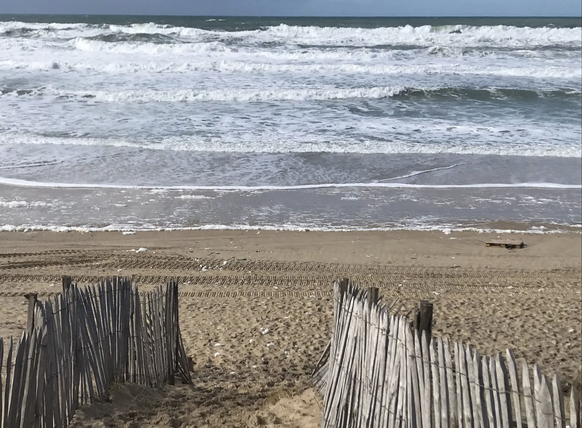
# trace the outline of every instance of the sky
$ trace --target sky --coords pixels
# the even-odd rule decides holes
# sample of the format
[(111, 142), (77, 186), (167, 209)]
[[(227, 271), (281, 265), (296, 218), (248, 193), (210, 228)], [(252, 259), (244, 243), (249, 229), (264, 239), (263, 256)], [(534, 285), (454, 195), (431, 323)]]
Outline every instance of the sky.
[(582, 16), (582, 2), (578, 0), (401, 0), (47, 0), (0, 0), (0, 13), (15, 14), (19, 13), (34, 14), (113, 14), (136, 15), (208, 15), (285, 16)]

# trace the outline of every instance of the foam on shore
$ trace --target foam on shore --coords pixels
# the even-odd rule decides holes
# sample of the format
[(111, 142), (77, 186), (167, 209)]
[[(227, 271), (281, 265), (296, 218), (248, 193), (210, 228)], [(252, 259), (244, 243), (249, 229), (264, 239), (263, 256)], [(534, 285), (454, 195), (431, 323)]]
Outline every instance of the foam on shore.
[(125, 189), (181, 191), (232, 191), (245, 192), (268, 191), (302, 190), (340, 188), (375, 188), (398, 189), (493, 189), (497, 188), (524, 189), (582, 189), (582, 185), (554, 183), (491, 183), (469, 184), (449, 184), (445, 185), (429, 184), (414, 184), (387, 182), (355, 183), (331, 183), (279, 186), (262, 185), (258, 186), (198, 186), (192, 185), (170, 186), (151, 186), (108, 184), (58, 183), (32, 181), (0, 177), (0, 184), (23, 187), (65, 189)]

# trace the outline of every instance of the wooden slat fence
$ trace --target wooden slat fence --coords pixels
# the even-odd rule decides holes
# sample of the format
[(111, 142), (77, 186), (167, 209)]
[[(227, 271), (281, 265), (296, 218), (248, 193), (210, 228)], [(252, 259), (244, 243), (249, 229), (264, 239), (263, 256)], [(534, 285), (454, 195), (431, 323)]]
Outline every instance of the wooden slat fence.
[(322, 428), (397, 427), (456, 428), (540, 428), (563, 427), (580, 428), (580, 402), (573, 387), (566, 406), (558, 375), (550, 379), (542, 374), (538, 365), (531, 368), (524, 362), (518, 365), (511, 351), (507, 350), (504, 355), (484, 356), (472, 347), (443, 338), (432, 338), (411, 328), (406, 317), (392, 314), (386, 306), (367, 298), (367, 294), (345, 281), (335, 284), (335, 305), (332, 338), (314, 374), (314, 381), (323, 398)]
[(172, 383), (177, 375), (186, 383), (191, 383), (189, 366), (182, 341), (178, 320), (178, 287), (175, 281), (147, 293), (139, 293), (137, 286), (132, 285), (129, 279), (118, 278), (82, 289), (73, 284), (62, 293), (44, 302), (35, 301), (29, 313), (29, 326), (18, 341), (0, 339), (0, 362), (3, 368), (0, 380), (0, 428), (66, 427), (79, 406), (106, 400), (113, 382), (131, 382), (158, 388), (168, 382)]

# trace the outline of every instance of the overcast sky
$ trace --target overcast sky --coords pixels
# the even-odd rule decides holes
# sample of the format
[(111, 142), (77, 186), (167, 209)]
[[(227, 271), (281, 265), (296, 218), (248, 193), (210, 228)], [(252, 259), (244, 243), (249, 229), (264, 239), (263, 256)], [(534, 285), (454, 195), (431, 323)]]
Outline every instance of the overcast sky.
[(351, 0), (0, 0), (0, 13), (59, 14), (118, 14), (141, 15), (239, 15), (262, 16), (453, 16), (580, 16), (582, 12), (582, 2), (577, 0)]

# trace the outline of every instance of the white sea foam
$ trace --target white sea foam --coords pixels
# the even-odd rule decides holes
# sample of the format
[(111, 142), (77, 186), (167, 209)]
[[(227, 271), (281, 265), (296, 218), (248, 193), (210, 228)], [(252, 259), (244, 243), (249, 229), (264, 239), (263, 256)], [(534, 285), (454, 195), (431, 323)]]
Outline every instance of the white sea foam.
[(375, 188), (398, 189), (582, 189), (582, 185), (578, 185), (554, 183), (490, 183), (437, 185), (433, 184), (414, 184), (387, 182), (353, 183), (329, 183), (298, 185), (278, 186), (265, 185), (253, 186), (198, 186), (192, 185), (170, 186), (145, 186), (110, 184), (62, 183), (40, 182), (10, 178), (0, 177), (0, 184), (23, 187), (73, 189), (77, 188), (86, 189), (94, 189), (98, 188), (109, 189), (135, 189), (146, 190), (155, 189), (201, 191), (236, 191), (243, 192), (266, 191), (284, 191), (340, 188)]
[[(251, 31), (222, 31), (170, 26), (151, 23), (147, 24), (92, 26), (85, 24), (35, 24), (16, 22), (0, 22), (0, 34), (13, 30), (28, 28), (40, 32), (49, 30), (53, 33), (60, 30), (70, 37), (70, 32), (82, 30), (94, 34), (113, 34), (117, 33), (163, 35), (179, 38), (184, 41), (199, 42), (211, 39), (217, 39), (221, 41), (231, 41), (235, 39), (241, 43), (251, 43), (274, 42), (299, 44), (365, 46), (392, 45), (437, 45), (525, 47), (538, 46), (550, 46), (562, 44), (574, 46), (579, 45), (582, 38), (579, 28), (552, 28), (548, 27), (538, 28), (503, 26), (471, 26), (461, 25), (438, 27), (427, 25), (419, 27), (405, 26), (401, 27), (365, 28), (347, 28), (279, 25)], [(463, 34), (456, 34), (452, 31), (459, 31)]]
[(0, 24), (0, 34), (6, 33), (11, 31), (23, 29), (38, 30), (36, 31), (49, 30), (53, 31), (56, 30), (68, 30), (72, 29), (83, 30), (93, 27), (89, 24), (79, 23), (35, 23), (15, 21), (2, 21)]
[[(441, 154), (445, 153), (465, 155), (485, 155), (580, 158), (582, 149), (577, 142), (571, 144), (547, 142), (545, 134), (537, 135), (537, 144), (527, 144), (511, 141), (508, 137), (504, 137), (505, 144), (491, 143), (487, 137), (490, 133), (500, 133), (494, 130), (478, 131), (465, 131), (467, 135), (479, 136), (479, 140), (468, 143), (453, 140), (446, 143), (447, 134), (439, 130), (435, 124), (425, 127), (411, 127), (397, 131), (414, 135), (415, 129), (430, 133), (435, 137), (441, 132), (443, 141), (437, 144), (414, 141), (352, 141), (339, 139), (332, 141), (320, 140), (306, 141), (302, 135), (296, 139), (278, 140), (276, 136), (263, 138), (258, 137), (253, 140), (241, 136), (199, 139), (194, 137), (169, 137), (153, 140), (155, 141), (115, 138), (92, 138), (84, 137), (66, 138), (29, 135), (0, 134), (0, 144), (10, 145), (17, 144), (37, 145), (99, 147), (107, 146), (112, 147), (144, 148), (150, 150), (196, 152), (233, 153), (332, 153), (355, 154)], [(573, 141), (577, 140), (576, 136), (567, 136)], [(66, 155), (65, 149), (59, 156)]]
[(181, 196), (177, 196), (176, 199), (190, 200), (194, 200), (211, 199), (209, 196), (201, 195), (179, 195)]
[(358, 88), (340, 89), (332, 87), (313, 89), (253, 89), (199, 90), (183, 89), (163, 91), (156, 90), (103, 91), (83, 92), (61, 91), (50, 88), (43, 89), (42, 92), (51, 93), (55, 96), (66, 97), (92, 98), (96, 101), (117, 103), (122, 102), (191, 102), (195, 101), (244, 102), (277, 101), (333, 100), (359, 98), (378, 99), (387, 98), (401, 93), (407, 88), (401, 87), (388, 87)]
[[(479, 27), (459, 25), (450, 27), (433, 27), (429, 25), (418, 27), (407, 26), (370, 29), (354, 28), (308, 27), (296, 27), (282, 24), (276, 27), (272, 27), (263, 32), (252, 34), (260, 39), (277, 40), (293, 40), (297, 43), (368, 46), (397, 44), (402, 45), (430, 45), (439, 44), (469, 46), (540, 46), (560, 44), (579, 44), (582, 38), (578, 28), (565, 29), (561, 28), (521, 28), (509, 26), (483, 26)], [(461, 34), (451, 34), (454, 30), (463, 32)]]
[(7, 200), (0, 200), (0, 207), (3, 208), (13, 209), (20, 208), (30, 208), (49, 207), (53, 204), (42, 201), (35, 201), (29, 202), (21, 200), (5, 201)]
[(383, 180), (380, 181), (383, 182), (399, 180), (400, 180), (432, 172), (452, 169), (458, 166), (457, 164), (453, 164), (453, 165), (443, 167), (433, 168), (425, 170), (419, 171), (414, 171), (408, 174), (403, 175)]
[[(516, 64), (512, 67), (486, 66), (459, 64), (397, 64), (369, 64), (355, 63), (358, 55), (347, 53), (344, 62), (339, 61), (332, 63), (290, 63), (256, 62), (249, 58), (247, 62), (234, 57), (230, 60), (206, 60), (175, 62), (161, 61), (157, 62), (147, 61), (142, 62), (96, 61), (83, 57), (76, 62), (71, 57), (57, 62), (53, 59), (43, 61), (6, 59), (0, 60), (0, 70), (52, 70), (56, 68), (71, 71), (88, 71), (113, 74), (142, 73), (163, 73), (182, 74), (196, 72), (263, 73), (296, 73), (300, 74), (311, 73), (337, 73), (363, 75), (419, 75), (432, 74), (474, 76), (497, 76), (524, 77), (540, 79), (580, 79), (582, 72), (579, 67), (567, 67), (554, 65), (522, 66)], [(289, 60), (297, 55), (291, 54)]]
[(398, 226), (376, 227), (365, 228), (367, 227), (322, 226), (315, 224), (250, 225), (246, 224), (223, 225), (219, 224), (204, 225), (197, 227), (161, 227), (151, 226), (139, 227), (114, 224), (102, 227), (82, 226), (59, 226), (26, 224), (14, 225), (8, 224), (0, 225), (0, 232), (30, 232), (34, 231), (69, 232), (80, 232), (84, 233), (95, 232), (117, 232), (160, 231), (210, 230), (275, 231), (291, 231), (304, 232), (308, 231), (335, 232), (368, 231), (366, 232), (409, 230), (420, 231), (461, 232), (466, 231), (482, 233), (512, 234), (516, 233), (523, 234), (545, 234), (582, 233), (568, 229), (580, 227), (576, 224), (555, 224), (553, 229), (530, 228), (525, 230), (504, 229), (446, 224), (441, 225), (425, 224), (421, 222), (415, 222), (416, 224)]

